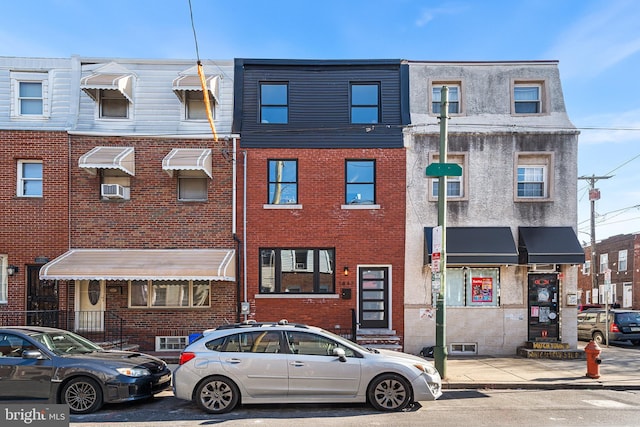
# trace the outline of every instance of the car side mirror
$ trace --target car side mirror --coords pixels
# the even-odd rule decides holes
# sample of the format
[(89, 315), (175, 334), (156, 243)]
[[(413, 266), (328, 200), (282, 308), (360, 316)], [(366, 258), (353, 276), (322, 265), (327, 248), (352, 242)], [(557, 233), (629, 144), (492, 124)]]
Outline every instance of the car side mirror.
[(40, 350), (24, 350), (22, 354), (22, 358), (27, 359), (43, 359), (44, 357)]
[(333, 355), (338, 357), (338, 358), (341, 362), (345, 362), (347, 361), (346, 356), (344, 349), (337, 347), (333, 349)]

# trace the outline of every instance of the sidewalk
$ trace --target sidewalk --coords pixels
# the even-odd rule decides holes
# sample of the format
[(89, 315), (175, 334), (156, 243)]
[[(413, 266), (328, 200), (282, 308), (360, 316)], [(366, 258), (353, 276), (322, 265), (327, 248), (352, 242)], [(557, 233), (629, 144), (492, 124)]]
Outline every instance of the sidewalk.
[[(586, 376), (587, 366), (586, 360), (558, 360), (525, 358), (516, 356), (496, 357), (489, 356), (457, 357), (448, 356), (446, 364), (446, 376), (443, 380), (443, 389), (478, 389), (482, 388), (505, 389), (510, 388), (551, 389), (588, 389), (603, 388), (621, 390), (640, 390), (640, 348), (622, 344), (613, 344), (608, 347), (602, 346), (601, 358), (603, 363), (599, 366), (600, 378), (594, 379)], [(585, 343), (580, 341), (578, 348), (583, 350)]]

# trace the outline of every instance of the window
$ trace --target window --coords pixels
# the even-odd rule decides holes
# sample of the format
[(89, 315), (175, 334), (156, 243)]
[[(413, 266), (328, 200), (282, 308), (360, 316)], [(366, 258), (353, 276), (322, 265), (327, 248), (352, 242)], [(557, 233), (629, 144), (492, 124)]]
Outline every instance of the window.
[(351, 85), (351, 123), (356, 124), (360, 123), (364, 124), (375, 123), (380, 123), (380, 107), (379, 84), (365, 84), (360, 83)]
[(288, 123), (288, 85), (285, 83), (260, 83), (260, 123), (280, 124), (284, 124)]
[(8, 295), (8, 275), (7, 271), (8, 263), (8, 255), (0, 255), (0, 303), (6, 303)]
[(513, 95), (514, 103), (514, 114), (537, 114), (542, 113), (542, 84), (530, 84), (532, 83), (521, 84), (515, 83)]
[(585, 261), (585, 262), (583, 265), (583, 275), (590, 275), (591, 273), (591, 262), (589, 261)]
[(288, 160), (281, 159), (277, 160), (268, 160), (268, 204), (298, 204), (297, 183), (297, 160)]
[(608, 253), (605, 253), (600, 255), (600, 263), (599, 272), (601, 273), (605, 273), (608, 268)]
[(447, 86), (449, 90), (448, 93), (448, 104), (449, 102), (448, 110), (449, 114), (456, 114), (460, 113), (460, 88), (459, 84), (447, 84), (449, 83), (437, 84), (435, 82), (432, 88), (432, 114), (441, 114), (441, 92), (442, 86)]
[(123, 96), (121, 92), (117, 90), (106, 89), (102, 89), (99, 91), (100, 95), (100, 111), (99, 113), (101, 118), (115, 118), (119, 119), (124, 118), (128, 118), (129, 101)]
[(18, 172), (17, 185), (18, 183), (17, 193), (18, 197), (43, 197), (43, 166), (42, 161), (32, 160), (19, 160), (17, 167)]
[(545, 152), (521, 152), (516, 154), (516, 171), (515, 190), (516, 200), (530, 200), (551, 199), (551, 178), (553, 169), (553, 154)]
[(375, 191), (375, 160), (346, 160), (345, 204), (376, 204)]
[(180, 351), (184, 349), (188, 343), (188, 336), (156, 336), (156, 351)]
[(499, 268), (448, 268), (446, 278), (446, 300), (448, 306), (492, 306), (496, 307), (499, 306)]
[(206, 280), (191, 281), (187, 280), (135, 280), (130, 282), (130, 307), (134, 308), (139, 307), (210, 307), (210, 283)]
[(523, 166), (518, 168), (518, 197), (540, 198), (545, 197), (545, 168), (542, 166)]
[(618, 271), (626, 271), (627, 269), (627, 250), (620, 250), (618, 254)]
[(208, 198), (208, 185), (209, 181), (208, 177), (203, 177), (202, 171), (180, 170), (178, 173), (178, 199), (181, 201), (206, 201)]
[[(185, 115), (187, 120), (208, 120), (203, 91), (195, 91), (189, 90), (184, 92), (185, 100)], [(210, 96), (209, 103), (213, 118), (215, 118), (215, 102), (212, 101)]]
[[(447, 162), (460, 165), (462, 169), (462, 176), (448, 176), (446, 180), (447, 182), (447, 197), (456, 200), (467, 200), (467, 190), (464, 176), (467, 169), (467, 157), (466, 153), (457, 152), (453, 152), (447, 154)], [(439, 182), (439, 178), (429, 177), (430, 182), (429, 199), (431, 201), (438, 201)], [(429, 163), (435, 163), (439, 162), (439, 154), (432, 151), (429, 155)]]
[[(101, 185), (101, 196), (103, 200), (129, 200), (130, 196), (131, 176), (119, 169), (103, 168), (105, 169), (100, 169), (101, 180), (101, 184), (109, 187), (107, 188)], [(112, 193), (119, 194), (119, 190), (123, 197), (115, 197)], [(121, 188), (114, 189), (115, 186), (120, 186)]]
[(333, 356), (333, 352), (335, 348), (340, 348), (344, 350), (346, 357), (360, 357), (354, 350), (343, 346), (331, 339), (323, 336), (305, 332), (293, 331), (285, 331), (285, 334), (289, 348), (289, 351), (294, 354), (304, 355), (325, 356)]
[(48, 79), (48, 74), (45, 72), (33, 72), (15, 71), (10, 73), (11, 77), (11, 90), (12, 94), (11, 113), (11, 117), (32, 118), (41, 118), (49, 115), (49, 106), (47, 101)]
[(260, 249), (260, 293), (334, 293), (335, 286), (334, 249), (309, 249), (300, 248), (296, 249)]
[(267, 353), (282, 353), (281, 346), (281, 332), (277, 331), (252, 331), (234, 334), (216, 339), (208, 342), (204, 345), (210, 350), (220, 352)]

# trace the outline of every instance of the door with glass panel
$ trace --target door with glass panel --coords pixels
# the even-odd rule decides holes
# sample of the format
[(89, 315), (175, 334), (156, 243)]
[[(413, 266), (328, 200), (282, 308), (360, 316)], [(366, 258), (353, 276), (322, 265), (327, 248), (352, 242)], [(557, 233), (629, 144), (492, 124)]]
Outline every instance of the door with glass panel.
[(388, 328), (389, 306), (389, 267), (363, 267), (359, 269), (359, 322), (360, 328)]

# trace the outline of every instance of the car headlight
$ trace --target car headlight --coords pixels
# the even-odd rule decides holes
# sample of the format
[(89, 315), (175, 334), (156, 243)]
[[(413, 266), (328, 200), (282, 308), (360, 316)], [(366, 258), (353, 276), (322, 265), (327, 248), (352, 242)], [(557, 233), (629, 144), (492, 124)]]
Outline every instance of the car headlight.
[(126, 376), (135, 377), (141, 377), (150, 375), (150, 371), (145, 368), (128, 368), (124, 367), (126, 368), (119, 368), (115, 369), (121, 374)]
[(434, 366), (430, 366), (432, 365), (419, 364), (415, 364), (414, 367), (415, 367), (422, 372), (430, 375), (434, 375), (438, 373)]

